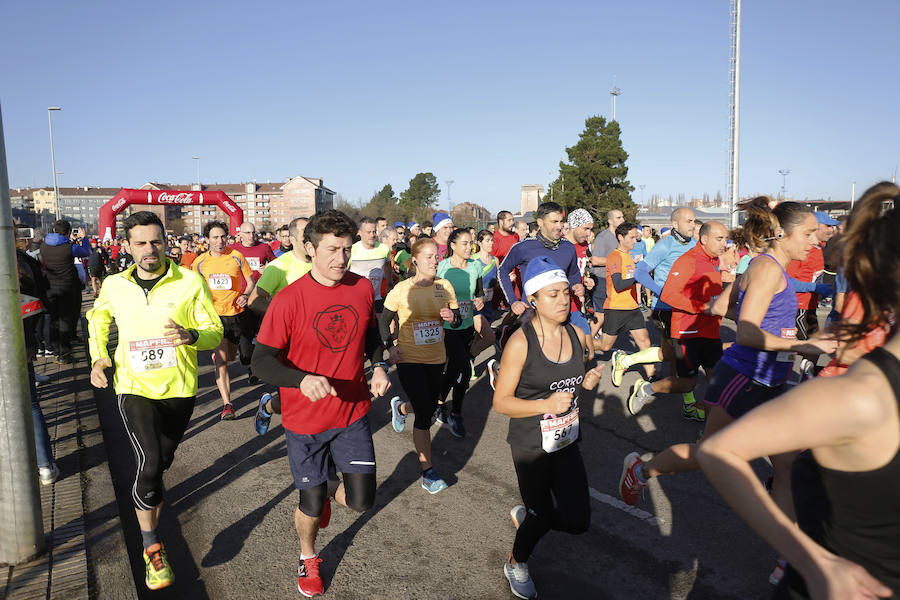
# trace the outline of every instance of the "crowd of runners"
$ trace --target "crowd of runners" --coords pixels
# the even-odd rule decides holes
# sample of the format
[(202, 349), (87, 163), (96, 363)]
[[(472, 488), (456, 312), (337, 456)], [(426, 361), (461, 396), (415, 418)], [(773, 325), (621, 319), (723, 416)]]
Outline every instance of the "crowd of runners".
[[(885, 182), (870, 188), (841, 221), (797, 203), (758, 197), (742, 202), (743, 226), (733, 230), (718, 222), (700, 223), (690, 208), (677, 208), (660, 232), (629, 221), (615, 208), (598, 219), (582, 207), (568, 212), (552, 201), (539, 205), (531, 228), (503, 210), (489, 229), (458, 228), (444, 212), (421, 224), (364, 217), (357, 223), (335, 209), (291, 221), (268, 243), (246, 222), (233, 240), (225, 223), (210, 221), (200, 234), (174, 239), (152, 212), (136, 212), (124, 221), (123, 239), (107, 243), (74, 237), (64, 220), (40, 243), (40, 258), (51, 285), (44, 291), (50, 324), (35, 325), (31, 354), (40, 354), (53, 338), (59, 357), (69, 357), (82, 286), (96, 278), (94, 306), (87, 312), (92, 385), (107, 388), (110, 367), (119, 410), (137, 461), (131, 495), (142, 534), (148, 588), (170, 586), (175, 577), (156, 528), (163, 503), (163, 472), (171, 465), (195, 404), (199, 361), (212, 360), (222, 405), (221, 420), (234, 419), (228, 364), (239, 358), (253, 383), (263, 381), (254, 427), (263, 436), (278, 414), (286, 435), (288, 466), (300, 496), (294, 519), (299, 540), (298, 589), (307, 598), (324, 593), (316, 547), (317, 532), (329, 525), (333, 501), (359, 513), (372, 507), (376, 493), (376, 456), (367, 414), (374, 398), (390, 396), (391, 427), (401, 433), (410, 419), (423, 490), (435, 495), (448, 487), (431, 451), (432, 426), (439, 421), (457, 438), (465, 437), (466, 396), (477, 358), (494, 349), (487, 366), (496, 412), (509, 417), (508, 440), (522, 502), (508, 511), (515, 530), (503, 571), (516, 598), (538, 597), (527, 560), (548, 530), (584, 534), (592, 522), (588, 480), (580, 447), (579, 408), (605, 376), (618, 388), (627, 369), (642, 372), (624, 396), (632, 416), (657, 399), (681, 398), (672, 410), (705, 426), (700, 439), (682, 440), (653, 456), (625, 455), (617, 492), (627, 505), (637, 505), (651, 478), (701, 469), (726, 500), (779, 554), (771, 579), (779, 598), (875, 598), (900, 593), (900, 339), (895, 335), (900, 298), (900, 187)], [(772, 476), (760, 482), (748, 461), (768, 456)], [(735, 341), (722, 343), (723, 317), (737, 323)], [(87, 258), (89, 277), (80, 283), (73, 266)], [(113, 322), (119, 337), (112, 357), (107, 347)], [(391, 392), (390, 370), (400, 383)]]

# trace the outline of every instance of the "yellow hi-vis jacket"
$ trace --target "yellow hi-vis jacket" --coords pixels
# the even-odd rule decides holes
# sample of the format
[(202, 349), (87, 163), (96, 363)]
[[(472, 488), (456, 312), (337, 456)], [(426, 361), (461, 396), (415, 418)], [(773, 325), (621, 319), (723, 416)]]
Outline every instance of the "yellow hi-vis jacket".
[[(188, 269), (179, 267), (170, 261), (167, 272), (147, 294), (133, 279), (134, 264), (123, 272), (106, 278), (92, 309), (87, 312), (91, 365), (101, 358), (109, 358), (107, 347), (111, 322), (115, 320), (118, 332), (118, 342), (114, 358), (115, 368), (114, 387), (117, 394), (135, 394), (151, 399), (160, 399), (196, 396), (198, 386), (197, 351), (216, 349), (223, 337), (223, 325), (215, 310), (210, 292), (202, 276)], [(170, 318), (177, 324), (196, 331), (199, 337), (195, 344), (174, 347), (167, 337), (172, 331), (164, 329)]]

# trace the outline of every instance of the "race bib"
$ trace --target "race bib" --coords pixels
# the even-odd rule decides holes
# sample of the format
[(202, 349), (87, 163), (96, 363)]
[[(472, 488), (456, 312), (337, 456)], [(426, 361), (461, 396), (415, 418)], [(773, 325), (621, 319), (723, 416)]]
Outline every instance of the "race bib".
[(247, 262), (250, 267), (252, 271), (259, 271), (261, 265), (259, 257), (246, 257)]
[(579, 431), (579, 416), (577, 406), (567, 414), (561, 417), (549, 419), (542, 419), (540, 423), (542, 438), (542, 447), (545, 452), (550, 453), (557, 451), (569, 445), (578, 439)]
[(156, 338), (128, 342), (132, 370), (136, 372), (147, 372), (176, 366), (176, 352), (173, 340), (166, 338)]
[(414, 341), (416, 345), (428, 345), (437, 343), (442, 341), (443, 330), (441, 321), (437, 320), (432, 321), (418, 322), (413, 322), (413, 331)]
[(631, 279), (634, 277), (634, 273), (635, 271), (634, 267), (628, 267), (624, 273), (623, 274), (623, 279)]
[(214, 274), (209, 276), (208, 280), (209, 288), (212, 290), (232, 290), (232, 279), (230, 275), (226, 274)]
[[(776, 361), (779, 362), (793, 363), (797, 354), (793, 352), (782, 351), (777, 353)], [(797, 331), (796, 328), (782, 328), (780, 337), (786, 339), (790, 339), (797, 340), (796, 335)]]
[(473, 301), (468, 300), (466, 301), (459, 301), (459, 310), (463, 320), (473, 317)]

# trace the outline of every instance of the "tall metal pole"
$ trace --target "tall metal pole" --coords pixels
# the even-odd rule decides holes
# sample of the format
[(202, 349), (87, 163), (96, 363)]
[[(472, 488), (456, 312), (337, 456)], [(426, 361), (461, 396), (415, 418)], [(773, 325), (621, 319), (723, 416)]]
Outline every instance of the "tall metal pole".
[(0, 113), (0, 381), (0, 446), (0, 563), (18, 564), (28, 561), (45, 550), (41, 504), (37, 478), (36, 451), (30, 405), (30, 388), (28, 378), (24, 332), (22, 324), (13, 223), (1, 112)]
[(782, 176), (783, 182), (782, 180), (781, 192), (782, 200), (786, 200), (786, 179), (787, 175), (791, 173), (790, 169), (781, 169), (777, 172)]
[(855, 189), (856, 181), (852, 181), (851, 192), (851, 210), (855, 202)]
[(198, 156), (193, 156), (192, 158), (196, 161), (197, 173), (197, 180), (198, 190), (202, 189), (201, 188), (200, 171), (200, 157)]
[(59, 199), (59, 190), (57, 182), (57, 177), (55, 165), (55, 156), (53, 142), (52, 126), (51, 111), (60, 111), (61, 107), (48, 107), (48, 118), (49, 132), (51, 156), (51, 164), (53, 176), (54, 188), (54, 195), (56, 207), (56, 219), (60, 220)]
[(739, 201), (739, 145), (740, 123), (740, 46), (741, 24), (741, 0), (732, 0), (732, 58), (731, 119), (730, 135), (731, 139), (730, 156), (729, 202), (731, 213), (731, 227), (738, 227), (738, 216), (735, 211)]
[(610, 92), (612, 99), (612, 121), (616, 121), (616, 102), (617, 96), (622, 94), (622, 90), (614, 85)]
[(450, 216), (452, 212), (451, 195), (451, 187), (455, 180), (446, 180), (445, 182), (447, 186), (448, 213)]

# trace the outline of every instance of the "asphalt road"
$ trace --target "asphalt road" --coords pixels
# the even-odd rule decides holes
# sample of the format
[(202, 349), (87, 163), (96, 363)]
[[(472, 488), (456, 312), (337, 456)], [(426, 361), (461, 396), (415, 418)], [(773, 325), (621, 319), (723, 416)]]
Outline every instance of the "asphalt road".
[[(773, 588), (766, 582), (776, 556), (750, 529), (740, 522), (699, 472), (656, 479), (635, 510), (619, 502), (617, 488), (623, 457), (634, 449), (647, 456), (673, 443), (696, 440), (703, 426), (680, 418), (680, 396), (663, 396), (632, 418), (623, 403), (638, 371), (626, 372), (622, 388), (614, 388), (605, 376), (598, 392), (582, 399), (582, 445), (593, 499), (591, 529), (581, 537), (551, 532), (541, 541), (529, 564), (541, 598), (644, 599), (749, 599), (769, 597)], [(374, 508), (362, 515), (336, 505), (330, 527), (320, 532), (318, 540), (327, 598), (513, 599), (501, 570), (515, 535), (508, 510), (520, 500), (506, 436), (507, 418), (491, 411), (491, 393), (484, 365), (494, 350), (489, 350), (477, 360), (478, 381), (473, 381), (463, 409), (468, 435), (461, 441), (436, 424), (433, 429), (434, 464), (451, 486), (434, 497), (422, 490), (410, 430), (397, 435), (390, 426), (389, 396), (402, 393), (392, 371), (393, 392), (374, 401), (370, 416), (376, 448), (378, 489)], [(165, 475), (166, 501), (160, 531), (177, 578), (174, 587), (153, 593), (144, 588), (140, 538), (129, 498), (134, 462), (111, 391), (97, 391), (96, 396), (130, 560), (139, 597), (204, 599), (297, 598), (296, 569), (299, 548), (292, 517), (298, 500), (287, 463), (283, 430), (277, 415), (267, 436), (256, 436), (253, 424), (257, 401), (265, 386), (248, 386), (244, 367), (232, 365), (233, 389), (237, 420), (220, 423), (221, 401), (214, 384), (209, 354), (201, 357), (200, 389), (194, 414), (173, 466)], [(761, 478), (769, 474), (766, 463), (756, 465)]]

